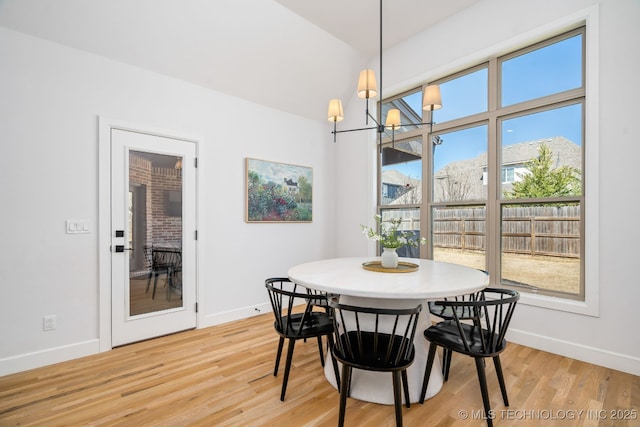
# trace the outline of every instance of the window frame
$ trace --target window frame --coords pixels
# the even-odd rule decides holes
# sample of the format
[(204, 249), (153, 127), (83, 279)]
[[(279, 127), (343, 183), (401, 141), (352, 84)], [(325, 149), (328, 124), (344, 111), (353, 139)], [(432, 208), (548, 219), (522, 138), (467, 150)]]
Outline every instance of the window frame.
[[(498, 119), (520, 112), (527, 108), (532, 109), (543, 107), (555, 102), (560, 103), (582, 96), (583, 131), (581, 144), (582, 158), (581, 233), (581, 296), (577, 299), (567, 298), (563, 295), (554, 295), (522, 293), (521, 303), (594, 316), (599, 314), (598, 295), (599, 291), (597, 257), (598, 230), (597, 225), (598, 212), (597, 207), (599, 196), (597, 189), (598, 169), (598, 111), (597, 68), (598, 46), (598, 7), (593, 7), (554, 23), (556, 31), (549, 27), (538, 29), (512, 40), (508, 40), (493, 48), (494, 56), (489, 59), (475, 58), (473, 66), (445, 77), (431, 79), (429, 84), (442, 82), (485, 65), (489, 68), (489, 111), (472, 116), (433, 125), (433, 133), (429, 134), (427, 126), (414, 131), (423, 134), (423, 183), (427, 183), (432, 177), (432, 161), (428, 142), (435, 135), (483, 122), (489, 124), (490, 131), (488, 153), (489, 165), (493, 165), (491, 191), (487, 203), (487, 218), (491, 217), (487, 225), (487, 253), (498, 254), (487, 260), (488, 268), (499, 272), (500, 241), (499, 222), (501, 200), (495, 196), (499, 194), (501, 170), (498, 166), (500, 145), (498, 131)], [(578, 33), (582, 32), (583, 60), (582, 87), (505, 107), (497, 114), (500, 97), (497, 76), (499, 72), (498, 59), (524, 53), (524, 49), (532, 50)], [(421, 211), (421, 234), (429, 236), (431, 232), (431, 194), (427, 194), (430, 184), (423, 184), (423, 201)], [(433, 258), (431, 249), (420, 254), (424, 258)], [(429, 113), (425, 111), (423, 122), (430, 121)], [(380, 187), (380, 162), (378, 172), (378, 190)], [(389, 138), (382, 138), (382, 144), (388, 142)], [(458, 201), (447, 205), (461, 205)], [(478, 204), (470, 201), (461, 204)], [(585, 205), (585, 197), (588, 193), (588, 201)], [(588, 228), (589, 234), (584, 233)]]

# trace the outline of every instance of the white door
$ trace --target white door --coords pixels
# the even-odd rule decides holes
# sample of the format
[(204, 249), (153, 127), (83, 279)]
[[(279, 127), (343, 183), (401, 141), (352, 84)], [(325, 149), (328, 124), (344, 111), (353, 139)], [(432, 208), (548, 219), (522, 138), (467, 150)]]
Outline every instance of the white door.
[(196, 148), (194, 142), (111, 128), (111, 239), (112, 315), (112, 345), (117, 346), (196, 327), (196, 171), (195, 166)]

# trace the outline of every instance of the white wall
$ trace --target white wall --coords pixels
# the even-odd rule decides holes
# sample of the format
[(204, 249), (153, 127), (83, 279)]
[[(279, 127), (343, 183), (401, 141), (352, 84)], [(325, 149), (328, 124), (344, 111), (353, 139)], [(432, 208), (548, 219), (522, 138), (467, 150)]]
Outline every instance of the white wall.
[[(633, 127), (639, 113), (640, 85), (636, 82), (640, 65), (640, 3), (636, 0), (592, 0), (538, 1), (486, 0), (385, 53), (385, 90), (388, 95), (408, 89), (430, 78), (438, 78), (477, 63), (489, 55), (508, 49), (513, 49), (559, 32), (567, 23), (590, 14), (594, 28), (598, 27), (598, 39), (587, 41), (598, 46), (587, 46), (587, 62), (598, 61), (592, 55), (599, 54), (599, 61), (588, 71), (588, 96), (597, 97), (599, 103), (589, 106), (587, 144), (593, 144), (587, 154), (589, 164), (596, 168), (586, 171), (587, 187), (587, 281), (595, 290), (590, 310), (600, 314), (594, 316), (538, 307), (522, 299), (512, 325), (510, 339), (526, 345), (640, 375), (640, 341), (634, 331), (640, 323), (640, 314), (636, 302), (640, 300), (640, 282), (636, 271), (640, 231), (633, 219), (638, 206), (635, 187), (640, 149)], [(337, 237), (340, 255), (358, 255), (364, 250), (362, 244), (354, 240), (354, 231), (366, 217), (355, 217), (362, 212), (362, 196), (358, 195), (353, 205), (341, 186), (338, 213), (349, 223)], [(366, 191), (374, 185), (374, 176), (360, 159), (356, 164), (360, 169), (347, 171), (343, 166), (337, 178), (340, 183), (357, 176), (356, 188)], [(367, 158), (370, 154), (370, 145), (339, 145), (338, 158)], [(594, 232), (600, 238), (594, 241)]]
[[(3, 161), (0, 176), (2, 207), (0, 217), (4, 226), (0, 232), (0, 285), (4, 295), (0, 302), (0, 375), (97, 352), (99, 339), (98, 238), (98, 116), (104, 117), (179, 136), (199, 139), (199, 232), (200, 327), (255, 314), (253, 306), (267, 304), (264, 278), (286, 274), (290, 265), (333, 255), (335, 244), (332, 238), (334, 204), (333, 150), (325, 121), (312, 121), (258, 105), (157, 74), (0, 28), (0, 139)], [(244, 157), (256, 158), (313, 167), (314, 177), (314, 222), (297, 224), (245, 224)], [(84, 235), (65, 235), (65, 219), (88, 219), (92, 233)], [(43, 332), (43, 315), (57, 314), (57, 330)]]
[[(200, 281), (203, 288), (201, 326), (249, 315), (253, 306), (267, 302), (262, 282), (268, 276), (285, 274), (291, 264), (324, 257), (373, 254), (373, 247), (360, 233), (359, 224), (371, 221), (375, 204), (375, 144), (361, 133), (339, 135), (337, 144), (330, 143), (329, 126), (323, 116), (316, 123), (172, 79), (23, 35), (0, 28), (0, 145), (3, 154), (0, 178), (2, 228), (0, 235), (0, 284), (4, 297), (0, 299), (0, 375), (99, 351), (98, 270), (98, 115), (200, 139)], [(620, 220), (624, 215), (636, 212), (637, 202), (633, 192), (640, 149), (632, 127), (637, 118), (640, 89), (636, 76), (640, 61), (637, 46), (640, 36), (640, 4), (635, 0), (543, 0), (486, 0), (388, 52), (385, 58), (385, 94), (405, 89), (424, 79), (452, 71), (510, 41), (527, 42), (526, 37), (586, 8), (599, 4), (599, 63), (596, 74), (599, 93), (598, 133), (592, 138), (599, 146), (597, 183), (599, 206), (587, 206), (595, 215), (599, 241), (589, 247), (598, 277), (588, 277), (599, 285), (598, 318), (520, 304), (513, 326), (513, 339), (525, 344), (640, 375), (640, 341), (633, 332), (640, 321), (640, 285), (635, 270), (640, 229)], [(314, 221), (310, 224), (244, 224), (244, 157), (260, 158), (314, 167)], [(344, 128), (362, 125), (362, 102), (353, 100), (346, 106)], [(88, 219), (92, 232), (87, 235), (65, 235), (65, 219)], [(51, 332), (42, 332), (42, 316), (56, 313), (59, 327)]]

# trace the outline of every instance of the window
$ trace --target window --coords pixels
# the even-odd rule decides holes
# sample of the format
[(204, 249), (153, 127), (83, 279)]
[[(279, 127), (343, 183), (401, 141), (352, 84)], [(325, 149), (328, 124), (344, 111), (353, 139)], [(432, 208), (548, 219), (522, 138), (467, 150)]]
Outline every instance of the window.
[(475, 69), (470, 70), (449, 80), (440, 83), (441, 93), (442, 99), (446, 101), (447, 108), (439, 109), (434, 112), (434, 120), (437, 122), (444, 122), (488, 111), (488, 69), (486, 64)]
[[(395, 108), (400, 110), (402, 126), (392, 134), (385, 132), (383, 144), (380, 148), (378, 181), (379, 195), (379, 206), (378, 210), (383, 222), (398, 218), (402, 219), (400, 230), (405, 231), (412, 231), (419, 238), (422, 230), (421, 223), (421, 206), (423, 198), (422, 178), (423, 172), (423, 143), (422, 126), (416, 124), (423, 123), (422, 112), (422, 87), (384, 101), (380, 106), (379, 116), (384, 124), (388, 110)], [(399, 256), (420, 257), (420, 248), (405, 247), (398, 249)]]
[[(440, 84), (444, 107), (433, 112), (434, 126), (407, 126), (395, 135), (384, 135), (379, 172), (379, 212), (385, 215), (401, 215), (421, 220), (419, 226), (412, 222), (412, 227), (430, 240), (422, 256), (488, 270), (494, 284), (515, 288), (519, 291), (579, 300), (584, 300), (584, 140), (586, 92), (584, 74), (585, 28), (581, 27), (503, 56), (489, 58), (486, 62), (431, 83)], [(403, 104), (415, 106), (406, 110), (416, 115), (405, 122), (430, 122), (429, 112), (418, 118), (420, 87), (415, 90), (382, 102), (381, 113)]]
[(506, 166), (502, 168), (502, 177), (501, 182), (504, 184), (513, 183), (515, 180), (515, 167), (506, 167)]
[[(581, 254), (583, 230), (582, 209), (583, 132), (585, 92), (583, 82), (583, 48), (584, 30), (580, 29), (515, 53), (498, 59), (499, 77), (498, 84), (501, 94), (501, 103), (496, 112), (498, 154), (502, 177), (497, 202), (500, 224), (500, 248), (499, 259), (501, 284), (515, 286), (521, 290), (579, 299), (584, 297)], [(511, 169), (514, 173), (510, 180), (506, 171)]]
[(583, 87), (583, 64), (582, 55), (583, 31), (548, 44), (538, 45), (519, 51), (500, 60), (501, 72), (501, 103), (503, 107), (559, 93), (573, 89), (579, 89)]

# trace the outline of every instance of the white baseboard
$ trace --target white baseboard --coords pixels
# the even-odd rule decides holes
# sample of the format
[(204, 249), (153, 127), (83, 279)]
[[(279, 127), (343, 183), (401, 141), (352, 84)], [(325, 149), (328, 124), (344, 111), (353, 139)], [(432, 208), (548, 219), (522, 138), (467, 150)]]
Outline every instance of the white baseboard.
[[(640, 376), (640, 358), (580, 344), (556, 339), (516, 329), (510, 327), (507, 339), (511, 342), (601, 366)], [(0, 376), (7, 375), (95, 354), (100, 353), (99, 340), (95, 339), (83, 342), (0, 359)], [(205, 316), (203, 323), (199, 327), (213, 326), (270, 312), (271, 308), (269, 303), (250, 306), (239, 309)]]
[(269, 303), (260, 304), (249, 306), (234, 310), (207, 315), (204, 318), (202, 322), (199, 326), (199, 328), (213, 326), (259, 315), (272, 312), (272, 309)]
[[(100, 339), (95, 339), (87, 341), (18, 355), (0, 359), (0, 376), (11, 374), (71, 360), (99, 353), (100, 353)], [(244, 307), (239, 309), (205, 316), (201, 319), (201, 324), (197, 327), (202, 328), (230, 322), (266, 313), (270, 313), (272, 309), (269, 303), (266, 303)]]
[(0, 359), (0, 376), (8, 375), (14, 373), (28, 370), (95, 354), (99, 352), (99, 339), (87, 341), (64, 346), (57, 347), (35, 352), (18, 355)]
[(578, 360), (639, 376), (640, 374), (640, 358), (625, 354), (618, 353), (577, 343), (560, 340), (520, 330), (514, 328), (510, 328), (507, 335), (507, 340), (522, 345), (545, 351)]

